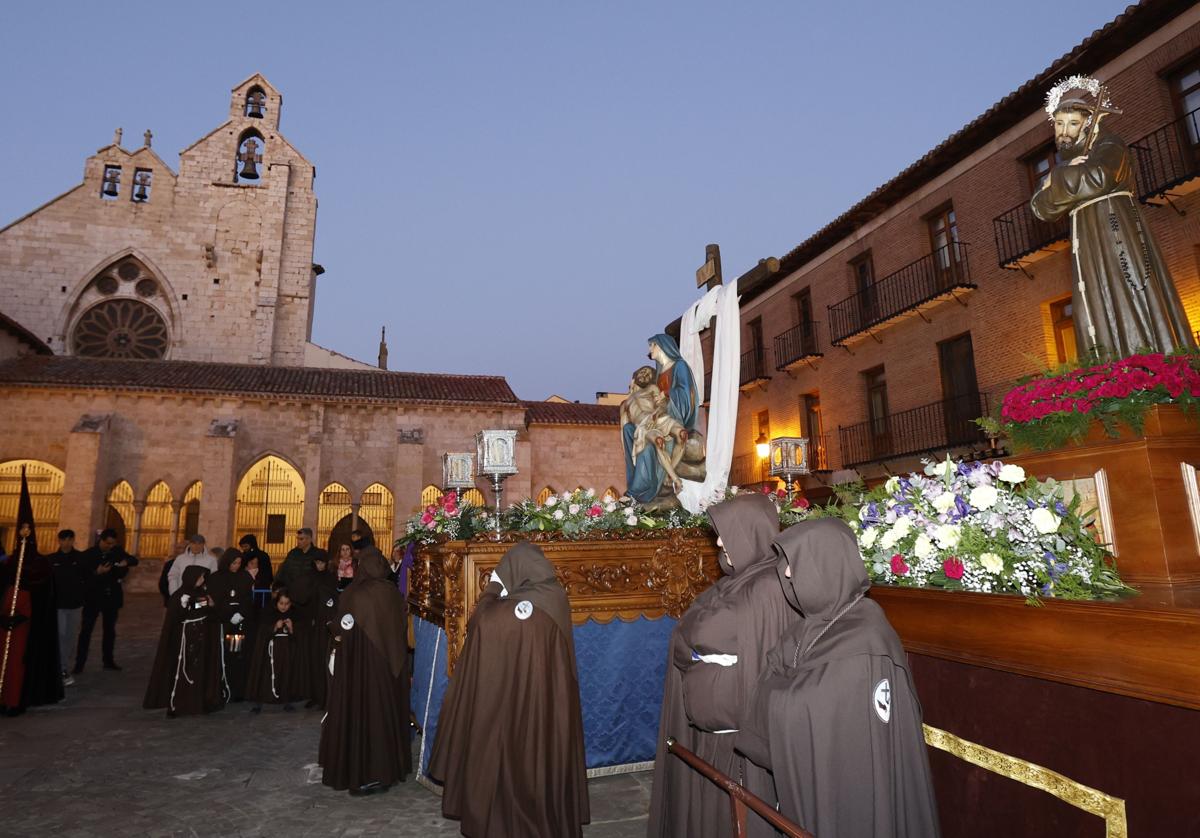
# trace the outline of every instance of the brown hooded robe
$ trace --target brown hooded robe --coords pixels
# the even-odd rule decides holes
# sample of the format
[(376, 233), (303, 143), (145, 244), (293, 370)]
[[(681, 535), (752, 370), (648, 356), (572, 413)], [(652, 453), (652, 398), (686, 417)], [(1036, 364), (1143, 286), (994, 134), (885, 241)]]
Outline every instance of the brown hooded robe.
[[(1113, 134), (1101, 130), (1084, 163), (1058, 166), (1051, 171), (1046, 185), (1031, 198), (1032, 211), (1042, 221), (1055, 221), (1076, 211), (1075, 228), (1078, 238), (1078, 261), (1073, 260), (1073, 317), (1080, 350), (1086, 352), (1096, 344), (1123, 359), (1143, 349), (1165, 353), (1180, 348), (1195, 348), (1195, 342), (1176, 287), (1136, 200), (1137, 188), (1132, 154), (1127, 146)], [(1089, 326), (1095, 330), (1094, 339), (1089, 336)], [(1083, 289), (1078, 288), (1082, 274)]]
[(319, 763), (324, 767), (323, 783), (338, 790), (357, 789), (374, 782), (385, 786), (404, 780), (411, 768), (409, 680), (407, 670), (407, 603), (387, 577), (388, 565), (381, 553), (373, 546), (360, 551), (358, 568), (354, 580), (337, 601), (337, 614), (332, 626), (336, 637), (333, 670), (319, 747)]
[(224, 553), (218, 562), (218, 570), (210, 575), (206, 585), (219, 626), (220, 639), (223, 644), (224, 666), (227, 691), (226, 701), (241, 702), (244, 698), (250, 662), (254, 647), (254, 632), (258, 616), (253, 600), (253, 579), (243, 568), (234, 573), (229, 569), (234, 559), (240, 559), (242, 554), (231, 548)]
[(182, 586), (170, 597), (155, 659), (143, 703), (145, 709), (167, 709), (168, 714), (191, 715), (213, 712), (224, 705), (224, 670), (222, 660), (222, 638), (221, 625), (204, 586), (197, 587), (197, 582), (209, 574), (204, 566), (194, 565), (184, 569)]
[(444, 783), (443, 814), (461, 821), (461, 833), (469, 838), (579, 838), (589, 817), (582, 719), (568, 597), (556, 577), (554, 567), (534, 545), (520, 542), (505, 554), (495, 571), (501, 582), (490, 582), (470, 617), (466, 639), (442, 705), (429, 771), (430, 776)]
[[(743, 495), (709, 508), (708, 514), (723, 544), (720, 563), (725, 575), (695, 600), (672, 633), (660, 725), (647, 836), (654, 838), (715, 838), (733, 835), (728, 794), (665, 750), (666, 738), (672, 737), (772, 805), (777, 801), (771, 774), (734, 752), (735, 731), (739, 728), (767, 654), (787, 628), (802, 620), (800, 614), (786, 602), (775, 571), (772, 541), (779, 533), (779, 515), (774, 503), (763, 495)], [(776, 833), (766, 822), (752, 814), (748, 819), (749, 834), (770, 836)], [(738, 659), (730, 665), (701, 660), (698, 656), (729, 655)]]
[[(303, 617), (294, 601), (287, 612), (280, 612), (277, 605), (271, 605), (264, 612), (256, 628), (255, 645), (247, 681), (245, 698), (258, 704), (290, 704), (304, 700), (311, 695), (308, 650)], [(291, 619), (293, 631), (289, 633), (283, 629), (276, 630), (275, 626), (281, 619)]]
[(735, 744), (753, 761), (773, 770), (782, 814), (818, 836), (845, 838), (936, 838), (940, 832), (919, 705), (901, 642), (877, 604), (865, 596), (869, 583), (854, 534), (842, 520), (824, 519), (794, 525), (776, 540), (779, 577), (789, 601), (802, 610), (806, 620), (792, 627), (772, 651)]

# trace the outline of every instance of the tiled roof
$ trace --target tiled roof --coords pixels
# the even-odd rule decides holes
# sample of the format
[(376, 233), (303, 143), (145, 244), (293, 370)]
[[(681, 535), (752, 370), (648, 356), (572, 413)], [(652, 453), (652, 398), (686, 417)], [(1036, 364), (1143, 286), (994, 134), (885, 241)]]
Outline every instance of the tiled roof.
[(521, 402), (527, 410), (527, 424), (582, 425), (619, 425), (619, 407), (606, 405), (536, 401)]
[(15, 320), (0, 312), (0, 330), (6, 331), (16, 337), (22, 342), (30, 346), (36, 354), (49, 355), (53, 352), (47, 344)]
[(271, 366), (181, 361), (111, 360), (61, 356), (25, 356), (0, 365), (0, 386), (7, 384), (98, 389), (206, 393), (269, 396), (299, 396), (329, 400), (436, 403), (480, 403), (519, 406), (519, 401), (503, 377)]
[(1092, 73), (1142, 39), (1194, 6), (1194, 0), (1142, 0), (1093, 33), (1074, 48), (923, 156), (780, 258), (780, 270), (755, 286), (740, 288), (743, 303), (757, 296), (894, 205), (1042, 107), (1046, 92), (1053, 83), (1068, 75)]

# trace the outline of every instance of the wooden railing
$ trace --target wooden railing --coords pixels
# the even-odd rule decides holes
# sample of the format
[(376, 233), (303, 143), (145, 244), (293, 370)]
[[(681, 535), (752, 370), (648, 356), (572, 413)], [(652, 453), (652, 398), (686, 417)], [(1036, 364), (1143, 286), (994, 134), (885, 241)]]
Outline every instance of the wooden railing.
[(1034, 216), (1028, 200), (996, 217), (993, 222), (995, 240), (1000, 268), (1017, 269), (1021, 260), (1056, 243), (1069, 240), (1070, 232), (1069, 216), (1064, 216), (1056, 222), (1045, 222)]
[(828, 318), (831, 344), (839, 345), (848, 338), (916, 309), (945, 295), (957, 288), (973, 288), (968, 261), (968, 245), (957, 242), (942, 247), (868, 286), (857, 293), (830, 306)]
[(730, 800), (732, 825), (734, 838), (744, 838), (747, 834), (747, 813), (751, 810), (789, 838), (814, 838), (813, 834), (784, 817), (770, 805), (709, 763), (678, 743), (674, 738), (667, 738), (667, 750), (727, 793)]
[(988, 395), (981, 393), (973, 393), (917, 407), (838, 429), (843, 466), (848, 467), (908, 455), (972, 444), (985, 441), (985, 436), (973, 420), (988, 415)]

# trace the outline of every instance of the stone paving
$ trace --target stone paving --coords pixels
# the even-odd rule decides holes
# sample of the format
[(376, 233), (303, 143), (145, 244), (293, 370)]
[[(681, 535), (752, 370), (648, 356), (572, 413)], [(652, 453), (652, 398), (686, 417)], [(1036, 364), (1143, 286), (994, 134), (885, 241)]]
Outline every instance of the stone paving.
[[(246, 704), (234, 704), (211, 716), (167, 720), (163, 711), (142, 711), (141, 704), (162, 618), (161, 600), (153, 595), (130, 595), (118, 625), (117, 659), (125, 671), (107, 672), (99, 667), (99, 625), (89, 666), (59, 705), (34, 709), (15, 719), (0, 718), (0, 836), (55, 836), (59, 838), (102, 836), (402, 836), (458, 836), (458, 823), (441, 818), (439, 797), (410, 779), (381, 795), (357, 799), (322, 786), (316, 761), (320, 715), (316, 710), (285, 713), (267, 706), (259, 717), (251, 717)], [(644, 835), (651, 781), (649, 772), (602, 778), (590, 781), (592, 824), (583, 831), (587, 838), (627, 838)]]

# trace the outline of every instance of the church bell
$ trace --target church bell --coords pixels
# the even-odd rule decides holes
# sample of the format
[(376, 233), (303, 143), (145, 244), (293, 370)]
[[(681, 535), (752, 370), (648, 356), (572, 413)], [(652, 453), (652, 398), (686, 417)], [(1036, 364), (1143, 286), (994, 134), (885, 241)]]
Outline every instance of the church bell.
[(104, 179), (103, 194), (110, 197), (116, 197), (119, 195), (118, 180), (119, 175), (115, 172), (111, 170), (105, 173)]
[(259, 179), (259, 173), (258, 173), (255, 160), (252, 157), (243, 161), (243, 167), (239, 177), (251, 180)]
[(250, 94), (247, 100), (246, 116), (252, 118), (263, 118), (263, 107), (265, 100), (265, 95), (257, 91)]
[(139, 180), (136, 185), (135, 191), (132, 200), (139, 203), (148, 201), (148, 197), (144, 181)]

